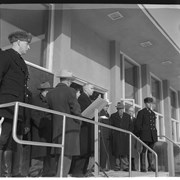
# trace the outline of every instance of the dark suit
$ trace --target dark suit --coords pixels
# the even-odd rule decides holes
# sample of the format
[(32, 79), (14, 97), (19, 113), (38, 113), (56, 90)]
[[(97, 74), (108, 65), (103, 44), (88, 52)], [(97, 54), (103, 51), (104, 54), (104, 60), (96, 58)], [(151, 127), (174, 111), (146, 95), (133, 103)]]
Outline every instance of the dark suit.
[[(113, 148), (113, 152), (112, 152), (115, 157), (118, 157), (122, 155), (128, 155), (129, 153), (129, 135), (126, 133), (121, 132), (114, 130), (112, 130)], [(130, 115), (124, 112), (122, 118), (120, 117), (118, 112), (115, 113), (113, 113), (110, 118), (111, 125), (125, 130), (131, 131), (133, 130), (133, 126), (130, 117)]]
[[(94, 135), (93, 130), (94, 126), (91, 124), (86, 122), (82, 122), (80, 133), (80, 156), (73, 157), (73, 160), (71, 168), (71, 172), (73, 176), (82, 176), (86, 173), (89, 160), (89, 158), (93, 152), (94, 150)], [(90, 97), (84, 92), (79, 96), (78, 101), (81, 107), (82, 112), (92, 103)]]
[[(106, 164), (110, 165), (109, 164), (110, 150), (109, 146), (110, 142), (109, 144), (110, 138), (110, 130), (111, 129), (107, 128), (101, 126), (99, 127), (100, 133), (100, 167), (104, 169), (105, 167), (106, 169)], [(99, 114), (100, 117), (99, 122), (109, 125), (110, 125), (109, 114), (108, 112), (103, 109), (102, 109)], [(106, 118), (101, 118), (101, 116), (106, 116)]]
[[(28, 70), (24, 60), (23, 59), (15, 50), (11, 49), (4, 51), (0, 51), (0, 104), (12, 102), (17, 101), (24, 102), (24, 101), (26, 94), (25, 94), (27, 86), (28, 74)], [(11, 108), (6, 108), (0, 109), (0, 117), (5, 117), (5, 119), (2, 125), (2, 133), (0, 137), (0, 149), (4, 149), (5, 145), (9, 142), (9, 144), (6, 148), (12, 149), (12, 138), (8, 138), (11, 137), (12, 127), (12, 120), (14, 112), (14, 107), (9, 107)], [(20, 108), (19, 113), (19, 119), (23, 121), (23, 117), (24, 113), (23, 108)]]

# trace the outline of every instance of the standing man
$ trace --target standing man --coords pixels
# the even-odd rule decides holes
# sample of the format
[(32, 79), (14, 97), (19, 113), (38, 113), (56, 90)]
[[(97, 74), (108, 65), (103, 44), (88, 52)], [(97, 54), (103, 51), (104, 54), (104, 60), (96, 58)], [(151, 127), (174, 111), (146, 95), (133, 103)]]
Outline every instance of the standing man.
[[(61, 112), (80, 116), (81, 114), (81, 109), (76, 97), (76, 92), (73, 88), (69, 87), (74, 79), (76, 78), (72, 75), (72, 73), (66, 70), (62, 70), (60, 73), (60, 83), (52, 90), (47, 94), (47, 100), (50, 107), (50, 109)], [(70, 169), (73, 154), (74, 155), (79, 155), (80, 153), (79, 141), (80, 121), (70, 118), (66, 118), (65, 140), (64, 162), (63, 169), (63, 177), (67, 177), (68, 174)], [(62, 144), (63, 116), (53, 114), (53, 135), (52, 139), (53, 143), (58, 143)], [(61, 149), (59, 148), (54, 148), (53, 147), (52, 152), (55, 156), (58, 164), (57, 169), (57, 178), (60, 174), (61, 156)]]
[[(32, 141), (41, 142), (46, 142), (51, 143), (52, 140), (51, 135), (52, 128), (51, 124), (52, 124), (51, 118), (51, 114), (44, 111), (41, 111), (33, 109), (31, 111), (31, 135)], [(51, 173), (51, 168), (50, 161), (51, 163), (50, 151), (50, 147), (36, 146), (31, 146), (31, 166), (29, 170), (29, 175), (32, 177), (42, 176), (45, 177), (53, 176), (52, 171)], [(41, 92), (35, 96), (33, 96), (32, 100), (32, 104), (36, 106), (42, 107), (48, 109), (49, 107), (47, 103), (46, 96), (48, 92), (48, 91), (52, 89), (49, 82), (47, 81), (48, 82), (41, 83), (39, 87), (37, 89)]]
[[(136, 171), (135, 162), (135, 158), (138, 157), (138, 153), (136, 148), (137, 144), (137, 142), (135, 138), (133, 136), (132, 139), (132, 146), (131, 144), (132, 150), (131, 148), (132, 154), (132, 159), (131, 157), (132, 166), (131, 166), (133, 171)], [(132, 131), (135, 135), (135, 125), (136, 121), (135, 114), (134, 110), (135, 111), (133, 106), (131, 106), (128, 108), (128, 112), (131, 118), (131, 121), (133, 129)]]
[[(128, 171), (129, 169), (129, 134), (115, 130), (112, 130), (112, 142), (113, 146), (112, 149), (112, 153), (114, 156), (116, 160), (116, 163), (115, 170), (118, 170), (117, 171), (121, 169), (124, 171)], [(125, 109), (123, 102), (118, 102), (116, 108), (117, 108), (117, 112), (112, 114), (110, 118), (111, 125), (125, 130), (132, 131), (133, 129), (130, 117), (130, 115), (124, 112), (124, 107)]]
[[(73, 163), (71, 168), (72, 170), (72, 176), (78, 177), (81, 176), (85, 176), (86, 174), (89, 161), (89, 159), (92, 155), (94, 151), (94, 126), (91, 124), (86, 122), (82, 122), (80, 133), (80, 156), (73, 157)], [(83, 86), (83, 91), (80, 96), (79, 95), (78, 101), (81, 107), (82, 113), (92, 102), (90, 96), (92, 96), (92, 95), (94, 91), (94, 86), (91, 84), (88, 83)]]
[[(100, 167), (105, 171), (109, 170), (110, 168), (110, 163), (109, 159), (110, 151), (109, 145), (110, 143), (109, 144), (110, 138), (110, 129), (105, 127), (100, 126), (99, 128), (100, 134)], [(109, 125), (110, 125), (110, 121), (109, 120), (110, 116), (108, 112), (109, 107), (111, 103), (107, 99), (108, 103), (100, 112), (99, 115), (99, 122), (102, 123)]]
[[(25, 62), (21, 55), (25, 54), (30, 48), (29, 43), (31, 42), (32, 36), (31, 34), (23, 31), (19, 31), (9, 34), (8, 38), (13, 47), (4, 51), (0, 51), (0, 104), (2, 104), (17, 101), (23, 102), (25, 101), (28, 76), (29, 75), (26, 63)], [(11, 177), (12, 175), (12, 156), (13, 146), (14, 142), (12, 136), (12, 129), (13, 121), (14, 107), (10, 107), (6, 108), (0, 108), (0, 117), (3, 121), (2, 126), (2, 130), (0, 138), (0, 176)], [(23, 122), (23, 108), (19, 108), (19, 122)], [(2, 176), (2, 159), (4, 163), (4, 173)]]
[[(156, 116), (152, 109), (153, 98), (149, 97), (147, 97), (144, 99), (145, 107), (146, 108), (144, 108), (138, 112), (137, 117), (136, 125), (137, 131), (137, 136), (139, 136), (142, 141), (151, 148), (153, 149), (155, 142), (157, 142), (157, 137), (156, 120)], [(141, 165), (141, 172), (147, 172), (146, 165), (146, 152), (147, 150), (145, 146), (144, 145), (142, 151), (140, 155)], [(155, 168), (153, 167), (152, 160), (153, 154), (148, 150), (147, 154), (148, 164), (148, 171), (155, 171)]]

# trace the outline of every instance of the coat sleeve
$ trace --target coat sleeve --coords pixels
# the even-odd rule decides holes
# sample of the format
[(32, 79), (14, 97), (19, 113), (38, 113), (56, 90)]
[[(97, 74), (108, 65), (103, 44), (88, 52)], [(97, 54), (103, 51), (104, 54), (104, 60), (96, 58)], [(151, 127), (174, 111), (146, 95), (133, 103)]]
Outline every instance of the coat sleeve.
[(137, 115), (137, 118), (135, 122), (136, 122), (135, 127), (136, 128), (135, 131), (137, 134), (138, 137), (140, 134), (141, 129), (142, 130), (143, 116), (143, 112), (141, 111), (139, 111)]
[(7, 72), (10, 65), (9, 57), (8, 56), (5, 52), (1, 51), (0, 52), (0, 85), (1, 83), (3, 78), (6, 73)]
[(81, 110), (80, 106), (76, 97), (76, 91), (72, 89), (71, 88), (71, 92), (69, 98), (69, 103), (68, 101), (70, 109), (71, 113), (71, 114), (79, 116), (81, 116)]

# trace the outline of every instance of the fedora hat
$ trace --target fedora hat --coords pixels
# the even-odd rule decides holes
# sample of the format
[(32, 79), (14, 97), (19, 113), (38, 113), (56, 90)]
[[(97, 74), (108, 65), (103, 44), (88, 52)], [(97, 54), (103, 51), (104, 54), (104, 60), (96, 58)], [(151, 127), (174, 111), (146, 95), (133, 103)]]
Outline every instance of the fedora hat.
[(114, 106), (118, 109), (124, 109), (125, 107), (123, 103), (124, 102), (119, 102), (118, 101), (117, 106)]
[(51, 89), (54, 87), (51, 87), (50, 83), (48, 81), (46, 82), (41, 83), (39, 87), (37, 87), (38, 90)]
[(61, 70), (59, 74), (58, 73), (57, 77), (62, 78), (68, 79), (72, 80), (72, 81), (76, 79), (75, 75), (74, 77), (72, 73), (73, 72), (66, 71), (68, 70), (62, 69), (64, 70)]

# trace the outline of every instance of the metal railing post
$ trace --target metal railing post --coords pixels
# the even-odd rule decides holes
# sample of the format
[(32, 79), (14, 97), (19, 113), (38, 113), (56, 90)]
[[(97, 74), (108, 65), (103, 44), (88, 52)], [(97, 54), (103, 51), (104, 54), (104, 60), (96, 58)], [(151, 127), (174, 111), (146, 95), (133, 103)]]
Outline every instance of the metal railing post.
[[(98, 124), (93, 125), (95, 126), (94, 129), (95, 129), (94, 134), (95, 136), (94, 141), (95, 149), (94, 156), (96, 164), (95, 162), (94, 166), (95, 168), (94, 167), (95, 177), (98, 177), (99, 173), (99, 166), (98, 168), (99, 160), (99, 133), (98, 126), (99, 128)], [(99, 123), (98, 122), (98, 109), (95, 109), (95, 122)]]
[(129, 137), (129, 177), (133, 176), (132, 175), (131, 167), (131, 163), (132, 159), (131, 160), (132, 154), (132, 147), (131, 149), (132, 145), (132, 136), (130, 132)]
[(63, 177), (63, 171), (64, 157), (64, 151), (65, 139), (65, 135), (66, 121), (66, 116), (63, 116), (63, 124), (62, 137), (62, 141), (61, 156), (61, 162), (60, 173), (60, 177)]

